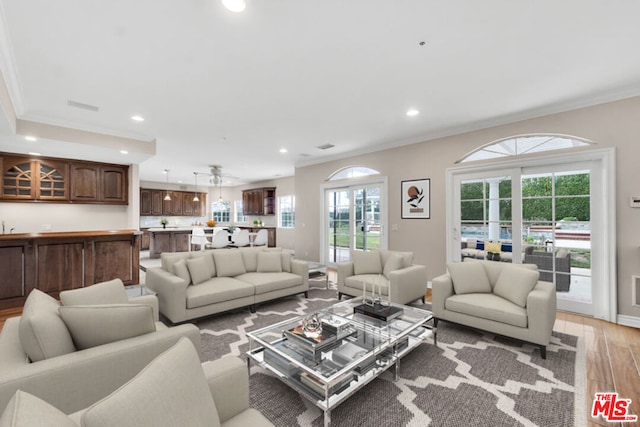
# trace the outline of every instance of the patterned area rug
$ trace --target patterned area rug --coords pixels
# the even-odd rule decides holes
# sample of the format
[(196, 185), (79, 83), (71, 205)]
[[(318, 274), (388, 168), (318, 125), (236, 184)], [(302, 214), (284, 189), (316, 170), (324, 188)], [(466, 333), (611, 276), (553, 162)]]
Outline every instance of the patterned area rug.
[[(333, 426), (522, 426), (581, 426), (586, 424), (586, 408), (585, 403), (586, 373), (584, 343), (578, 337), (554, 332), (551, 345), (547, 348), (547, 360), (541, 359), (539, 351), (535, 346), (440, 321), (438, 332), (438, 347), (430, 338), (402, 359), (398, 381), (394, 381), (390, 371), (373, 381), (332, 411), (331, 418)], [(201, 329), (204, 356), (209, 361), (230, 353), (246, 359), (244, 354), (249, 348), (245, 332), (336, 303), (336, 290), (312, 287), (307, 298), (295, 296), (260, 305), (256, 313), (240, 310), (204, 319), (195, 324)], [(277, 426), (323, 426), (323, 412), (264, 369), (251, 363), (251, 406), (259, 410)], [(416, 307), (430, 308), (417, 302)]]

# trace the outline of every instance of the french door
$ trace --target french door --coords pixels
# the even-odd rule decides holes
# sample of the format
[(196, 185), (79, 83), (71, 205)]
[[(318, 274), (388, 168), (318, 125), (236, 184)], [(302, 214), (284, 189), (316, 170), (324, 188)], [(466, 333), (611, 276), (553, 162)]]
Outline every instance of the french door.
[(503, 162), (492, 166), (455, 168), (448, 171), (448, 183), (452, 196), (448, 204), (448, 260), (460, 260), (468, 256), (478, 256), (463, 248), (469, 245), (498, 241), (502, 242), (500, 262), (532, 263), (537, 265), (542, 280), (554, 283), (556, 287), (557, 305), (559, 309), (610, 320), (615, 314), (615, 268), (615, 237), (610, 224), (615, 217), (609, 199), (613, 180), (606, 156), (591, 158), (587, 155), (568, 156), (565, 162), (556, 156), (549, 160), (530, 160), (526, 162)]
[(386, 223), (386, 185), (384, 181), (372, 182), (346, 186), (332, 186), (323, 188), (324, 212), (322, 226), (321, 262), (333, 266), (337, 263), (350, 260), (351, 250), (360, 250), (383, 249), (387, 248)]

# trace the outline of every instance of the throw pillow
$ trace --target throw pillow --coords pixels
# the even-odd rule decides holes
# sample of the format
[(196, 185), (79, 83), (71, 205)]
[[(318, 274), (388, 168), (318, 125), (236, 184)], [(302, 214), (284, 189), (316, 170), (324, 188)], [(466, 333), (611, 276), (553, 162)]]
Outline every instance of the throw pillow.
[(258, 259), (257, 272), (261, 273), (270, 272), (282, 272), (282, 258), (281, 253), (275, 252), (262, 252), (258, 254)]
[(507, 264), (503, 267), (502, 271), (498, 277), (494, 290), (494, 294), (497, 295), (522, 307), (526, 307), (527, 299), (528, 295), (536, 285), (539, 278), (539, 272), (535, 271), (516, 265)]
[(34, 362), (70, 353), (76, 351), (70, 334), (65, 324), (58, 314), (59, 303), (54, 298), (35, 288), (28, 294), (19, 323), (19, 337), (21, 346), (32, 362)]
[(388, 257), (384, 265), (383, 271), (383, 275), (389, 280), (389, 275), (392, 271), (401, 270), (404, 266), (404, 262), (403, 257), (399, 254), (395, 253), (391, 253)]
[(471, 262), (451, 262), (447, 264), (447, 269), (452, 279), (454, 290), (456, 294), (478, 293), (491, 293), (492, 289), (484, 269), (481, 263)]
[(80, 350), (145, 334), (156, 331), (152, 306), (144, 304), (116, 304), (112, 305), (61, 306), (59, 306), (60, 315), (70, 332), (76, 347)]
[(499, 242), (485, 241), (485, 250), (486, 252), (499, 253), (501, 252), (501, 242)]
[(203, 251), (199, 252), (192, 252), (192, 256), (191, 259), (203, 258), (206, 262), (209, 273), (209, 277), (215, 277), (216, 273), (215, 264), (212, 251)]
[(162, 427), (179, 426), (202, 427), (219, 427), (220, 423), (217, 410), (197, 353), (192, 344), (187, 338), (181, 338), (179, 342), (156, 358), (136, 376), (110, 395), (88, 408), (81, 417), (82, 425), (86, 427), (132, 427), (147, 426)]
[(59, 294), (63, 305), (67, 306), (72, 305), (110, 304), (123, 304), (129, 302), (124, 285), (121, 279), (115, 279), (110, 281), (99, 283), (83, 288), (64, 291)]
[(351, 256), (354, 266), (354, 275), (369, 274), (381, 274), (382, 270), (381, 257), (379, 252), (375, 251), (352, 251)]
[(234, 277), (246, 273), (243, 257), (241, 251), (237, 249), (228, 249), (214, 252), (214, 257), (216, 265), (217, 275), (219, 277)]
[(78, 427), (75, 423), (61, 411), (41, 399), (18, 389), (9, 402), (0, 419), (0, 427), (18, 427), (22, 426), (39, 427)]
[[(211, 269), (207, 262), (206, 257), (199, 257), (195, 258), (186, 260), (186, 263), (191, 280), (194, 285), (202, 283), (210, 279), (211, 277)], [(208, 257), (212, 264), (214, 260), (210, 257)]]
[(173, 264), (173, 274), (179, 277), (183, 280), (188, 284), (189, 284), (191, 283), (191, 279), (189, 271), (185, 260), (183, 259), (182, 259)]
[(262, 250), (262, 248), (242, 248), (240, 250), (244, 264), (246, 272), (253, 272), (257, 271), (258, 265), (258, 255)]

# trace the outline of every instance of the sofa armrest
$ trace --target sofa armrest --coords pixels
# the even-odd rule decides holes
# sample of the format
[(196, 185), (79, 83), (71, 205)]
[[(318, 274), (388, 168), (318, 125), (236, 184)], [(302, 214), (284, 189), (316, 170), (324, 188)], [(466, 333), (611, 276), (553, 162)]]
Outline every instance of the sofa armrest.
[(129, 302), (133, 304), (142, 304), (151, 306), (153, 313), (154, 317), (154, 321), (159, 321), (159, 307), (158, 298), (154, 295), (143, 295), (139, 296), (133, 297), (129, 299)]
[(131, 338), (110, 343), (25, 365), (19, 368), (5, 369), (0, 365), (0, 411), (4, 409), (16, 390), (20, 389), (44, 400), (67, 414), (72, 413), (87, 407), (105, 397), (123, 385), (138, 373), (156, 357), (171, 347), (183, 337), (189, 338), (197, 350), (201, 350), (201, 341), (199, 329), (191, 323), (165, 329)]
[(340, 263), (336, 264), (337, 276), (337, 284), (339, 288), (344, 285), (345, 278), (349, 277), (354, 275), (354, 265), (353, 261), (349, 261)]
[(428, 279), (426, 266), (420, 265), (411, 265), (411, 266), (398, 270), (393, 271), (389, 273), (390, 299), (394, 302), (405, 304), (420, 298), (424, 298), (427, 288)]
[(531, 341), (537, 344), (548, 345), (554, 325), (556, 316), (556, 294), (554, 285), (550, 282), (538, 281), (535, 287), (529, 294), (527, 298), (527, 312), (528, 322), (532, 335)]
[(233, 356), (226, 356), (214, 361), (205, 362), (202, 366), (213, 398), (216, 406), (221, 423), (248, 409), (249, 409), (249, 380), (247, 366), (240, 358)]
[(454, 294), (453, 282), (448, 272), (442, 275), (432, 279), (432, 311), (435, 317), (438, 318), (443, 317), (445, 309), (445, 303), (446, 299)]
[(150, 289), (156, 292), (159, 304), (159, 311), (170, 320), (173, 322), (178, 322), (186, 319), (186, 290), (189, 283), (179, 277), (174, 275), (159, 267), (152, 267), (147, 269), (146, 274), (146, 286)]
[(293, 274), (299, 275), (304, 279), (302, 284), (307, 290), (309, 285), (309, 272), (308, 263), (305, 261), (293, 259), (291, 262), (291, 270)]

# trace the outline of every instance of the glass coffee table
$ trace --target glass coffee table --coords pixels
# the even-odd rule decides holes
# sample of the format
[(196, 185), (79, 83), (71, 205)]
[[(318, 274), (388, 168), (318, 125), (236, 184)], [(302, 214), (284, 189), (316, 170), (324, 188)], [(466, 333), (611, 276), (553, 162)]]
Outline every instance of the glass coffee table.
[[(330, 426), (332, 410), (367, 384), (393, 366), (396, 380), (402, 357), (422, 343), (432, 332), (431, 327), (425, 324), (433, 318), (431, 312), (413, 307), (397, 304), (365, 305), (361, 296), (334, 305), (314, 313), (297, 317), (248, 333), (250, 347), (247, 361), (249, 369), (252, 360), (272, 372), (282, 381), (324, 411), (324, 426)], [(322, 327), (320, 332), (311, 327), (319, 323)], [(307, 330), (302, 326), (307, 323)]]

